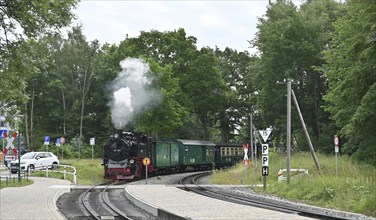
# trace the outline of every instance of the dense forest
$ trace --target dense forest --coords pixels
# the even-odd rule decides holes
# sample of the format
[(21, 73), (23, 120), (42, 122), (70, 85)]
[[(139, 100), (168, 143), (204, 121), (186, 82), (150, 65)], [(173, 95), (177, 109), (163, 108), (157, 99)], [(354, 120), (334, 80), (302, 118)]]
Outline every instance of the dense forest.
[[(126, 38), (117, 44), (96, 41), (88, 42), (80, 26), (70, 27), (68, 35), (64, 37), (59, 30), (70, 25), (74, 17), (73, 10), (78, 4), (77, 0), (60, 1), (0, 1), (0, 73), (0, 115), (5, 115), (8, 122), (19, 129), (28, 150), (43, 149), (43, 136), (51, 136), (52, 140), (64, 136), (73, 153), (87, 148), (90, 137), (95, 137), (98, 150), (115, 130), (113, 107), (115, 94), (122, 87), (128, 87), (132, 105), (139, 100), (145, 100), (130, 109), (126, 124), (118, 125), (126, 130), (145, 132), (156, 139), (178, 138), (211, 140), (217, 142), (245, 142), (249, 140), (251, 115), (256, 129), (274, 128), (269, 140), (274, 147), (286, 145), (286, 84), (277, 84), (287, 79), (295, 80), (292, 87), (296, 96), (315, 149), (320, 152), (329, 154), (334, 152), (333, 135), (340, 135), (341, 153), (350, 155), (356, 160), (376, 166), (376, 46), (376, 0), (349, 0), (342, 2), (331, 0), (308, 0), (298, 7), (288, 0), (279, 0), (269, 3), (266, 14), (258, 19), (256, 38), (248, 40), (250, 45), (259, 51), (254, 55), (229, 48), (223, 49), (206, 47), (198, 48), (196, 44), (197, 38), (187, 35), (184, 29), (178, 27), (173, 31), (143, 30), (137, 38)], [(295, 106), (292, 107), (292, 144), (295, 151), (309, 151)], [(129, 78), (131, 68), (141, 68), (144, 79)], [(135, 92), (142, 80), (143, 92)], [(119, 84), (122, 79), (125, 83)]]

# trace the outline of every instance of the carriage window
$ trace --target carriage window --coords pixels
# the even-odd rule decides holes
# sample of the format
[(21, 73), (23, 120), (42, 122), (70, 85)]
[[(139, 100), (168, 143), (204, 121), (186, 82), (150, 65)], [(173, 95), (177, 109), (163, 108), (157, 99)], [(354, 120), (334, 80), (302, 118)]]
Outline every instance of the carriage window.
[(230, 148), (226, 148), (226, 155), (230, 155)]
[(230, 155), (233, 155), (231, 156), (235, 155), (234, 150), (234, 148), (230, 148), (230, 153), (231, 151)]
[(221, 156), (224, 156), (225, 154), (225, 148), (221, 148)]

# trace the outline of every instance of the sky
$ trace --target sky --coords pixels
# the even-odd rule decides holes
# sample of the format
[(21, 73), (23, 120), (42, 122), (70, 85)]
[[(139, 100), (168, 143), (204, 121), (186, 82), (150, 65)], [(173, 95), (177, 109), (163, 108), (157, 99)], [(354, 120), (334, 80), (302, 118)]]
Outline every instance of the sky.
[[(187, 1), (181, 0), (148, 1), (144, 0), (81, 0), (75, 10), (76, 18), (75, 24), (81, 24), (83, 27), (83, 32), (89, 41), (96, 39), (102, 44), (106, 42), (113, 44), (118, 44), (127, 37), (138, 37), (141, 31), (147, 31), (156, 30), (161, 32), (178, 30), (183, 27), (188, 36), (192, 36), (197, 38), (197, 48), (206, 47), (225, 49), (227, 46), (239, 52), (246, 51), (253, 53), (257, 50), (251, 47), (249, 41), (254, 39), (257, 29), (258, 19), (265, 14), (269, 0), (254, 0), (230, 1), (220, 0), (222, 1), (208, 0), (204, 1), (194, 0)], [(293, 4), (298, 5), (304, 0), (295, 0)]]

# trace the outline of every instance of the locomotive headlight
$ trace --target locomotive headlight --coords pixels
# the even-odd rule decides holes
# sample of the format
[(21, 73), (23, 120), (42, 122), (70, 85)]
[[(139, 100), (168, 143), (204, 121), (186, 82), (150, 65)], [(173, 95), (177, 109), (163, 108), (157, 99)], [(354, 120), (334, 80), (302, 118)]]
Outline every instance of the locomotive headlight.
[(131, 163), (129, 164), (133, 164), (134, 162), (134, 160), (132, 158), (129, 162)]
[(115, 138), (119, 138), (117, 137), (120, 135), (116, 134), (114, 136)]

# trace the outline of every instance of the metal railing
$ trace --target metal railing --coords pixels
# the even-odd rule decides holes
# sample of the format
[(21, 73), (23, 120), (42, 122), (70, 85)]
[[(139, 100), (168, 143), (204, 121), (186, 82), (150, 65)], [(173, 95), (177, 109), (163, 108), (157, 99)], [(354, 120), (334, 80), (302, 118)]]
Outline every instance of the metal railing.
[[(67, 174), (73, 176), (73, 182), (75, 186), (77, 184), (76, 169), (75, 167), (67, 165), (61, 165), (61, 164), (59, 165), (48, 166), (42, 165), (36, 166), (35, 165), (34, 170), (29, 169), (28, 171), (29, 175), (31, 171), (35, 172), (36, 171), (46, 172), (46, 177), (48, 177), (48, 173), (50, 172), (57, 173), (63, 173), (64, 179), (67, 179)], [(71, 172), (67, 171), (68, 168), (69, 170), (70, 168)], [(64, 170), (61, 170), (62, 169)]]
[[(49, 176), (49, 172), (58, 173), (62, 173), (65, 180), (66, 178), (67, 180), (67, 175), (72, 175), (73, 177), (73, 182), (75, 186), (77, 184), (76, 169), (75, 167), (67, 165), (56, 165), (50, 166), (40, 165), (36, 165), (32, 168), (34, 169), (29, 169), (26, 171), (21, 171), (21, 178), (29, 180), (29, 175), (30, 177), (31, 172), (45, 172), (47, 178)], [(9, 171), (9, 176), (7, 175), (0, 176), (0, 187), (5, 181), (5, 185), (9, 185), (9, 183), (15, 183), (18, 178), (20, 177), (14, 176), (13, 177)], [(2, 170), (4, 170), (4, 167), (2, 167)]]

